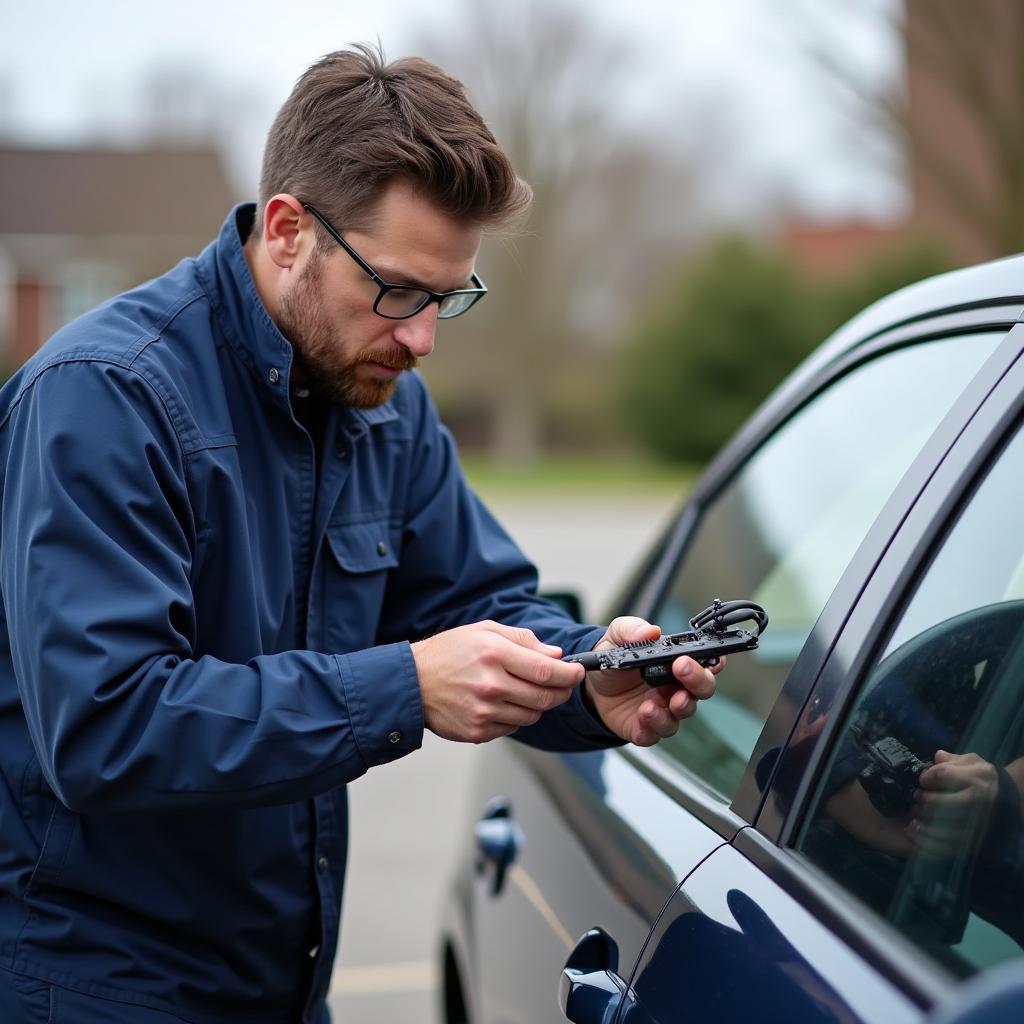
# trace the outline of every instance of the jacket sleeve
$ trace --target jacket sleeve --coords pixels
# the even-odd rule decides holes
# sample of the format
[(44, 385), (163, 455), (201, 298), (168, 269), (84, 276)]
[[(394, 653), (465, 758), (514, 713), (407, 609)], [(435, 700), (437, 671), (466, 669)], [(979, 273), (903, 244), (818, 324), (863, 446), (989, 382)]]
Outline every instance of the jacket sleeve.
[[(407, 643), (339, 657), (300, 650), (255, 657), (242, 665), (194, 655), (196, 620), (190, 577), (195, 538), (187, 491), (188, 459), (157, 391), (131, 369), (112, 362), (68, 361), (44, 369), (24, 391), (1, 432), (5, 455), (0, 582), (15, 673), (32, 741), (48, 784), (71, 810), (94, 811), (232, 806), (299, 801), (357, 777), (371, 766), (404, 754), (419, 743), (423, 730), (414, 663)], [(366, 680), (387, 682), (376, 693)]]
[[(467, 484), (459, 464), (453, 438), (439, 420), (424, 388), (418, 387), (419, 406), (412, 415), (416, 423), (412, 481), (407, 499), (399, 567), (392, 573), (381, 621), (380, 641), (387, 643), (406, 638), (415, 640), (457, 626), (488, 619), (531, 629), (542, 641), (560, 646), (566, 654), (592, 649), (604, 632), (603, 627), (577, 624), (555, 604), (537, 595), (537, 570)], [(599, 749), (623, 743), (587, 710), (576, 690), (569, 701), (544, 715), (535, 726), (518, 729), (515, 739), (545, 749), (567, 751)]]

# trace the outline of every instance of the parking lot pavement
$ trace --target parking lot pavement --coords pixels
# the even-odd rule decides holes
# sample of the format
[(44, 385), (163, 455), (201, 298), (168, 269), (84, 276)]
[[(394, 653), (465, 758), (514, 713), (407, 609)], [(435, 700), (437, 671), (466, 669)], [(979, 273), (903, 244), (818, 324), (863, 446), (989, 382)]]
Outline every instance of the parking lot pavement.
[[(435, 940), (447, 876), (457, 845), (467, 842), (472, 819), (467, 787), (479, 750), (473, 746), (442, 741), (428, 732), (421, 750), (399, 761), (375, 768), (350, 786), (351, 842), (339, 952), (329, 1001), (335, 1024), (393, 1024), (400, 1021), (435, 1024), (438, 1019)], [(576, 589), (592, 619), (606, 607), (626, 572), (658, 534), (676, 500), (663, 497), (655, 499), (566, 501), (529, 499), (490, 500), (489, 505), (540, 569), (542, 589)]]
[(608, 605), (624, 582), (624, 576), (659, 535), (681, 500), (682, 494), (659, 492), (652, 496), (592, 495), (573, 499), (547, 497), (505, 498), (489, 501), (490, 507), (539, 569), (541, 590), (574, 590), (583, 598), (585, 611), (592, 622), (607, 610)]
[(435, 945), (445, 880), (457, 841), (462, 841), (468, 819), (468, 784), (478, 750), (474, 746), (447, 742), (427, 733), (421, 750), (399, 761), (376, 768), (349, 787), (352, 835), (340, 945), (329, 1001), (336, 1024), (395, 1024), (400, 1021), (429, 1023), (436, 1020), (435, 1003), (437, 986)]

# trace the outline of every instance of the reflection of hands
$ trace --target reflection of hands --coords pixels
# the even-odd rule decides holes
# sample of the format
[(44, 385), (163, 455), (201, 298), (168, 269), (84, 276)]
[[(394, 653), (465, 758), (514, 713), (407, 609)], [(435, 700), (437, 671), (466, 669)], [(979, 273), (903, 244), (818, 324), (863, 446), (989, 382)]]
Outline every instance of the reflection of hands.
[(819, 712), (820, 698), (816, 696), (810, 703), (798, 720), (790, 740), (790, 745), (795, 746), (804, 742), (813, 741), (821, 732), (828, 721), (828, 715)]
[(998, 793), (998, 774), (995, 766), (974, 753), (955, 754), (938, 749), (933, 765), (921, 772), (907, 831), (913, 845), (918, 852), (931, 855), (948, 855), (978, 846), (985, 837)]
[(903, 857), (911, 853), (913, 848), (907, 834), (904, 820), (883, 816), (874, 805), (859, 780), (855, 778), (834, 793), (826, 802), (826, 813), (857, 841), (873, 849)]
[[(724, 666), (726, 658), (721, 658), (713, 668), (705, 669), (689, 657), (681, 656), (672, 663), (672, 673), (678, 683), (652, 687), (645, 682), (638, 670), (609, 670), (588, 672), (585, 685), (594, 707), (606, 727), (624, 739), (640, 746), (649, 746), (676, 733), (681, 721), (693, 715), (697, 709), (697, 701), (711, 697), (715, 689), (715, 676)], [(605, 649), (636, 641), (650, 642), (660, 636), (660, 628), (636, 617), (620, 617), (614, 620), (594, 650)]]

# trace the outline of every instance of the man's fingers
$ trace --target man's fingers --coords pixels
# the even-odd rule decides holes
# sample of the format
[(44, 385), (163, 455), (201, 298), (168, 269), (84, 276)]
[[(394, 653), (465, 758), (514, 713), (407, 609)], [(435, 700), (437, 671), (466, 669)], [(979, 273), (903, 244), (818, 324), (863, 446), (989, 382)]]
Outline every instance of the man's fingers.
[(499, 723), (492, 723), (485, 729), (481, 731), (470, 741), (477, 744), (488, 742), (495, 739), (510, 735), (518, 731), (519, 726)]
[(496, 633), (519, 647), (543, 653), (549, 656), (558, 656), (555, 652), (561, 653), (561, 649), (555, 646), (544, 643), (529, 628), (511, 626), (496, 622), (489, 621), (483, 624), (490, 631)]
[(563, 662), (557, 657), (512, 642), (496, 650), (496, 657), (502, 669), (508, 674), (526, 682), (543, 687), (552, 687), (560, 689), (571, 688), (581, 683), (586, 673), (581, 665)]
[(669, 710), (677, 720), (683, 720), (692, 716), (696, 713), (698, 705), (696, 699), (685, 689), (678, 689), (669, 698)]
[(679, 721), (668, 708), (652, 700), (642, 702), (637, 712), (631, 742), (640, 746), (650, 746), (675, 734), (679, 727)]
[(620, 616), (612, 621), (609, 625), (605, 637), (596, 647), (620, 646), (627, 643), (656, 640), (661, 634), (660, 627), (652, 624), (641, 618), (634, 616)]
[(674, 677), (697, 699), (707, 699), (714, 694), (716, 686), (714, 674), (701, 666), (692, 658), (685, 656), (681, 656), (674, 661), (672, 667)]
[[(509, 677), (500, 687), (494, 686), (492, 694), (487, 695), (495, 707), (507, 705), (516, 706), (533, 713), (543, 713), (565, 703), (571, 696), (574, 687), (537, 686)], [(523, 721), (515, 724), (530, 724)]]
[(495, 725), (519, 728), (535, 724), (541, 716), (542, 712), (532, 708), (506, 702), (499, 707), (495, 709), (493, 720)]
[(963, 771), (959, 770), (953, 765), (946, 763), (937, 763), (922, 771), (918, 779), (918, 784), (921, 789), (939, 792), (954, 792), (969, 786), (971, 780)]
[(953, 792), (945, 791), (937, 791), (927, 792), (919, 788), (915, 793), (913, 799), (914, 806), (922, 813), (944, 811), (952, 813), (963, 813), (980, 804), (984, 805), (984, 801), (979, 801), (978, 795), (970, 790), (962, 790)]

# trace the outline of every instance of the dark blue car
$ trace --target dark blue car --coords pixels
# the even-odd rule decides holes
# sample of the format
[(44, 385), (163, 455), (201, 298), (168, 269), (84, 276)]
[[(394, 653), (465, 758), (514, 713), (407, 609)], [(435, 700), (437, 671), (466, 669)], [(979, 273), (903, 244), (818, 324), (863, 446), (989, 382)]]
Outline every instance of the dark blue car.
[(554, 756), (503, 740), (484, 751), (448, 904), (442, 943), (445, 1024), (617, 1024), (756, 1021), (994, 1024), (1024, 1018), (1024, 262), (1021, 256), (933, 278), (878, 302), (837, 332), (784, 383), (707, 470), (676, 518), (607, 615), (634, 612), (677, 632), (715, 597), (752, 599), (772, 617), (757, 652), (732, 656), (715, 695), (672, 739), (652, 748)]

